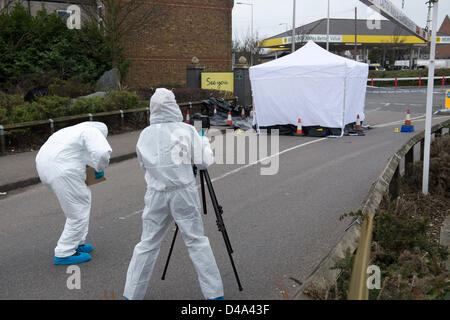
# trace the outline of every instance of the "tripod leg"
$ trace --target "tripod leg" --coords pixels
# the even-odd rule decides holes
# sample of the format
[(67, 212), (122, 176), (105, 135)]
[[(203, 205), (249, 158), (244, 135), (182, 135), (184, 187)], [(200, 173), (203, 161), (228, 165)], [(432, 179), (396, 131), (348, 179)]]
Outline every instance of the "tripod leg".
[(204, 175), (203, 171), (200, 171), (200, 181), (201, 185), (202, 201), (203, 209), (205, 216), (207, 213), (207, 208), (206, 199), (205, 190), (204, 179)]
[(220, 232), (222, 232), (225, 242), (226, 245), (228, 249), (233, 254), (233, 250), (222, 218), (223, 211), (222, 207), (218, 204), (218, 201), (214, 190), (212, 184), (209, 174), (206, 170), (202, 170), (203, 173), (204, 171), (204, 176), (207, 184), (213, 206), (216, 213), (217, 220), (216, 222)]
[(204, 173), (204, 177), (210, 194), (212, 203), (216, 214), (217, 220), (217, 226), (219, 227), (219, 231), (222, 233), (227, 250), (236, 280), (238, 285), (239, 291), (243, 290), (237, 270), (232, 255), (233, 251), (231, 245), (226, 229), (225, 225), (222, 218), (223, 209), (218, 203), (212, 184), (209, 174), (206, 170), (202, 170), (201, 173)]
[(177, 234), (179, 230), (178, 226), (176, 224), (176, 228), (169, 252), (166, 263), (164, 269), (163, 274), (161, 279), (164, 280), (165, 280), (165, 277), (166, 273), (169, 263), (171, 257), (175, 242), (177, 235)]

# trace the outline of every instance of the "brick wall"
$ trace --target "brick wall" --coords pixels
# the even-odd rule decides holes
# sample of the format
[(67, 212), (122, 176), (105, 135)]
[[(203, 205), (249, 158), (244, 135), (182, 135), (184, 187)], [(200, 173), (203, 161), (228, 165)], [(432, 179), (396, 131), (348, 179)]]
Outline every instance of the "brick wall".
[(438, 32), (443, 33), (450, 35), (450, 19), (448, 15), (447, 15), (444, 20)]
[(149, 87), (159, 85), (186, 85), (186, 65), (191, 62), (192, 57), (196, 56), (200, 60), (200, 64), (205, 66), (207, 71), (227, 71), (232, 69), (231, 45), (232, 33), (232, 23), (231, 19), (233, 0), (147, 0), (144, 10), (151, 10), (149, 21), (136, 32), (130, 33), (125, 42), (126, 55), (132, 62), (125, 84), (131, 87)]
[[(446, 44), (447, 45), (439, 45), (438, 43), (436, 50), (436, 56), (437, 58), (446, 59), (450, 59), (450, 45)], [(450, 36), (450, 19), (448, 15), (447, 15), (444, 20), (439, 30), (440, 33), (442, 33), (446, 34)]]

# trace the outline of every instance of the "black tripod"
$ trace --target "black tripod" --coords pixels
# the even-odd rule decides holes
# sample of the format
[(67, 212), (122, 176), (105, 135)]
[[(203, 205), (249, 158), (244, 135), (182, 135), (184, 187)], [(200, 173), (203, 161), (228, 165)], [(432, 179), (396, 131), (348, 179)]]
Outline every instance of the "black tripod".
[[(226, 229), (225, 225), (222, 218), (223, 211), (222, 206), (219, 205), (215, 194), (209, 174), (207, 170), (204, 170), (200, 170), (200, 178), (202, 199), (203, 209), (205, 216), (207, 213), (206, 199), (205, 188), (205, 180), (209, 192), (216, 216), (217, 220), (216, 221), (218, 227), (218, 231), (222, 233), (227, 250), (238, 286), (240, 292), (243, 290), (240, 281), (234, 262), (232, 255), (233, 251)], [(176, 228), (167, 259), (162, 277), (162, 280), (164, 280), (176, 238), (179, 230), (177, 225)], [(196, 174), (197, 169), (198, 168), (194, 167), (194, 173)]]

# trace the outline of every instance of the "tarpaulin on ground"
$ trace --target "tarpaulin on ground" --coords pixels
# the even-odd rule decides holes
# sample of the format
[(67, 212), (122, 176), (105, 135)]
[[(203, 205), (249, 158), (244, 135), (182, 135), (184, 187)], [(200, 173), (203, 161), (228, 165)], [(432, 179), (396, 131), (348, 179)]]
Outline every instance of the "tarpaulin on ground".
[[(253, 121), (254, 120), (250, 118), (251, 106), (234, 106), (226, 101), (212, 97), (202, 102), (207, 109), (210, 116), (210, 124), (216, 126), (226, 126), (229, 112), (231, 112), (232, 120), (232, 127), (241, 129), (245, 131), (252, 128)], [(241, 116), (242, 112), (242, 108), (244, 108), (245, 117)], [(214, 108), (216, 109), (216, 113), (214, 113)]]
[(250, 68), (250, 76), (256, 122), (259, 127), (267, 127), (285, 125), (297, 125), (299, 119), (301, 119), (302, 126), (309, 127), (317, 126), (327, 128), (344, 128), (347, 124), (355, 122), (358, 114), (362, 122), (364, 118), (364, 108), (368, 70), (368, 65), (358, 62), (330, 53), (310, 40), (306, 45), (295, 52), (284, 57), (259, 65)]

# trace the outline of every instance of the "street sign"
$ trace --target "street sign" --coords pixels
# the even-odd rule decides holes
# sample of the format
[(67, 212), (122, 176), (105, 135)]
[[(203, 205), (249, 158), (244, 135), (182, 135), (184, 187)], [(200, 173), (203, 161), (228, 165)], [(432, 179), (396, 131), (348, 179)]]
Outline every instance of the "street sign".
[(446, 96), (445, 101), (446, 99), (445, 107), (448, 109), (450, 109), (450, 90), (447, 90), (446, 92)]
[(423, 40), (428, 41), (427, 37), (426, 32), (408, 17), (402, 10), (397, 8), (391, 1), (387, 0), (359, 0), (370, 7), (374, 7), (381, 15), (404, 28)]

